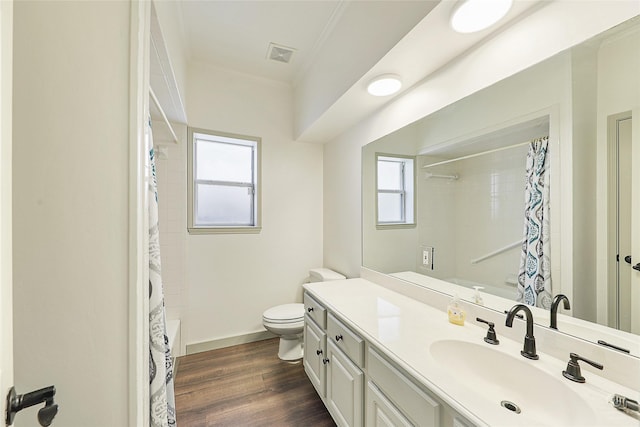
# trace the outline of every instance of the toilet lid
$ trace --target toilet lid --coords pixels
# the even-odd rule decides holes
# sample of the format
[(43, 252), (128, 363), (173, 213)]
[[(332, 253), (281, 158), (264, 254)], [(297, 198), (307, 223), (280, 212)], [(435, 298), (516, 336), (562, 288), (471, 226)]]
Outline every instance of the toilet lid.
[(263, 314), (263, 318), (271, 322), (287, 322), (301, 320), (304, 318), (304, 305), (301, 303), (294, 303), (290, 304), (286, 304), (273, 307), (267, 310)]

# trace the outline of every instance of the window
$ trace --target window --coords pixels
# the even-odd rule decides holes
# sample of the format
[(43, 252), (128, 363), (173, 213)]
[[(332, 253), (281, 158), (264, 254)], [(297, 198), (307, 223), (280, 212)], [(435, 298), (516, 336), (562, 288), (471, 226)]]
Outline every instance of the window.
[(414, 164), (414, 158), (408, 157), (376, 154), (376, 162), (377, 170), (376, 174), (377, 202), (377, 226), (415, 226), (415, 200), (414, 189), (415, 185)]
[(260, 232), (259, 176), (260, 138), (194, 129), (189, 128), (189, 162), (188, 167), (189, 199), (188, 228), (190, 233), (227, 233)]

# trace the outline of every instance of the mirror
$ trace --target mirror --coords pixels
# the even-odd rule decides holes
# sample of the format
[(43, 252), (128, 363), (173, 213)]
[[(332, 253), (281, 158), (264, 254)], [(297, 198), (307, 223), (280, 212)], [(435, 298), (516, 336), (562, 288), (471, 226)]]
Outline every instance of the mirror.
[[(502, 311), (511, 308), (517, 298), (525, 220), (525, 174), (530, 140), (549, 137), (545, 165), (548, 171), (548, 206), (544, 257), (548, 259), (549, 292), (546, 302), (533, 311), (537, 323), (549, 327), (549, 304), (553, 295), (565, 294), (570, 298), (571, 310), (558, 309), (559, 330), (592, 341), (605, 341), (640, 357), (639, 321), (640, 302), (631, 297), (631, 265), (622, 260), (630, 252), (631, 223), (640, 220), (631, 217), (631, 137), (632, 115), (640, 106), (640, 18), (636, 17), (602, 34), (463, 99), (363, 147), (362, 158), (363, 266), (381, 272), (475, 302), (477, 298), (473, 286), (480, 286), (480, 300), (485, 306)], [(416, 219), (414, 226), (377, 223), (376, 218), (376, 155), (414, 156)]]

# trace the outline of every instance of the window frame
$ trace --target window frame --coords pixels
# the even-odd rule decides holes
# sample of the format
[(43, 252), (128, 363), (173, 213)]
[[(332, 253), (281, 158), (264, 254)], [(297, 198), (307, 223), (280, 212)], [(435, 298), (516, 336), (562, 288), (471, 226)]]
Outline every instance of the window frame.
[[(381, 153), (375, 153), (375, 223), (377, 229), (388, 229), (415, 228), (417, 225), (417, 185), (416, 156)], [(379, 188), (378, 175), (378, 166), (381, 158), (385, 161), (394, 161), (390, 159), (398, 159), (397, 161), (403, 163), (402, 168), (402, 189), (398, 190), (387, 190)], [(383, 222), (379, 221), (379, 195), (382, 194), (400, 194), (401, 198), (401, 210), (402, 222), (393, 221)], [(408, 160), (412, 162), (413, 173), (411, 177), (407, 177), (406, 164)], [(407, 214), (411, 214), (411, 220), (407, 220)], [(411, 183), (412, 188), (408, 189), (408, 182)], [(410, 200), (411, 206), (407, 206)], [(385, 158), (390, 160), (384, 160)]]
[[(188, 149), (187, 182), (188, 190), (187, 229), (190, 234), (229, 234), (260, 233), (262, 227), (261, 222), (261, 138), (257, 137), (189, 127), (188, 132)], [(212, 142), (234, 144), (233, 142), (215, 140), (228, 138), (239, 140), (236, 145), (254, 146), (252, 157), (253, 183), (197, 179), (196, 146), (198, 135), (202, 141), (208, 139)], [(196, 191), (198, 183), (213, 185), (222, 185), (228, 187), (244, 187), (253, 189), (252, 206), (253, 225), (196, 225), (197, 197)], [(247, 140), (250, 144), (241, 142)]]

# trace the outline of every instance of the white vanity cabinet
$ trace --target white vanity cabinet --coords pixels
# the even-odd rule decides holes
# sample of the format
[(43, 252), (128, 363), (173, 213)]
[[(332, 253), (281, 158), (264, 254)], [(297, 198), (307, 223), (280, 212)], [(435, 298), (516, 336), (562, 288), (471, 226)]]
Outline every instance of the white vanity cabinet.
[(303, 331), (304, 342), (303, 363), (305, 372), (321, 398), (325, 399), (326, 381), (326, 370), (325, 366), (328, 361), (327, 357), (326, 338), (326, 311), (324, 307), (310, 296), (306, 292), (304, 296), (305, 319), (304, 332)]
[(327, 319), (327, 363), (326, 399), (325, 403), (337, 424), (341, 426), (362, 426), (364, 421), (364, 374), (362, 370), (364, 362), (364, 341), (333, 315), (328, 312)]
[(325, 308), (306, 292), (304, 297), (305, 313), (304, 342), (304, 366), (305, 372), (337, 424), (341, 426), (362, 426), (364, 422), (364, 374), (362, 370), (364, 359), (364, 341), (331, 313), (327, 313)]
[(305, 293), (304, 367), (306, 373), (338, 426), (397, 427), (411, 426), (442, 427), (469, 427), (473, 426), (395, 363), (391, 357), (355, 332), (356, 327), (336, 316), (309, 293)]

